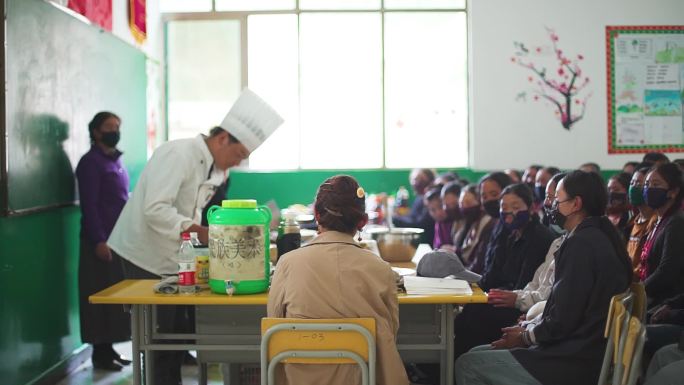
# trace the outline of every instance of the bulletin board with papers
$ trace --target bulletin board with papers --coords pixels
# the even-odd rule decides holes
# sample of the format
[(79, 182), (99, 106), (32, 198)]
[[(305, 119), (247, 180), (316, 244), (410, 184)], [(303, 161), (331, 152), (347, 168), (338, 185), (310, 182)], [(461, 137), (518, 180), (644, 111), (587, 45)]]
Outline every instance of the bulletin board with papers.
[(608, 152), (612, 154), (626, 153), (663, 152), (684, 152), (684, 115), (682, 111), (684, 102), (684, 26), (607, 26), (606, 33), (608, 97)]

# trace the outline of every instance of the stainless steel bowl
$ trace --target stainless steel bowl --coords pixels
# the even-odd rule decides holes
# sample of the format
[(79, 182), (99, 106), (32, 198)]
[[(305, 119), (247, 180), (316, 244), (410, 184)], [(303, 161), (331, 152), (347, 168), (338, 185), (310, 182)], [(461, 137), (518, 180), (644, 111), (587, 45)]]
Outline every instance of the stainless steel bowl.
[(417, 228), (396, 228), (378, 227), (365, 230), (378, 244), (381, 257), (386, 261), (391, 262), (409, 262), (414, 256), (424, 230)]

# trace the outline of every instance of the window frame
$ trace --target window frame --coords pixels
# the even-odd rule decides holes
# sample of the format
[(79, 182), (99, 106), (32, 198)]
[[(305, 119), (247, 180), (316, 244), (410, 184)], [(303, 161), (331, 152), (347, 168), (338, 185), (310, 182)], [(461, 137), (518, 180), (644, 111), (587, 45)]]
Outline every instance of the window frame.
[[(467, 20), (469, 0), (465, 0), (463, 8), (403, 8), (389, 9), (385, 8), (385, 0), (380, 0), (380, 7), (376, 9), (300, 9), (300, 0), (296, 0), (295, 9), (287, 10), (216, 11), (216, 0), (212, 0), (212, 11), (162, 13), (162, 19), (164, 34), (163, 55), (165, 59), (164, 72), (162, 77), (164, 92), (164, 105), (163, 130), (165, 138), (169, 138), (168, 115), (168, 73), (167, 69), (168, 35), (168, 23), (176, 21), (229, 20), (236, 20), (240, 21), (241, 85), (243, 89), (248, 86), (249, 70), (248, 43), (248, 17), (252, 15), (264, 15), (293, 14), (297, 16), (299, 34), (299, 18), (301, 14), (310, 13), (380, 13), (381, 21), (382, 73), (383, 80), (381, 93), (382, 97), (382, 164), (380, 168), (348, 168), (352, 170), (393, 170), (402, 168), (388, 168), (386, 162), (386, 116), (385, 73), (386, 69), (384, 57), (385, 53), (385, 30), (386, 14), (391, 13), (464, 13)], [(470, 102), (471, 89), (470, 80), (470, 52), (469, 25), (467, 21), (465, 27), (466, 33), (466, 107), (467, 115), (465, 124), (466, 132), (465, 140), (468, 153), (467, 157), (468, 161), (463, 165), (453, 165), (448, 167), (454, 168), (469, 167), (471, 145)], [(317, 170), (319, 169), (302, 168), (300, 162), (296, 169), (266, 169), (251, 170), (260, 172), (279, 171)], [(244, 169), (249, 169), (249, 159), (244, 162)]]

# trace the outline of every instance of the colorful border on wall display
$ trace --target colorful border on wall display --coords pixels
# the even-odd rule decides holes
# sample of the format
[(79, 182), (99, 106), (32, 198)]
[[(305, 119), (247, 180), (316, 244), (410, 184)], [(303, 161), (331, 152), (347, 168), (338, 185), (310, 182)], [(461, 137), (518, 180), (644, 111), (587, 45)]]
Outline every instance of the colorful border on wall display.
[[(607, 82), (608, 151), (609, 154), (627, 154), (651, 152), (684, 152), (684, 26), (606, 26)], [(627, 34), (632, 38), (630, 42), (618, 39)], [(665, 49), (658, 52), (654, 50), (664, 45)]]

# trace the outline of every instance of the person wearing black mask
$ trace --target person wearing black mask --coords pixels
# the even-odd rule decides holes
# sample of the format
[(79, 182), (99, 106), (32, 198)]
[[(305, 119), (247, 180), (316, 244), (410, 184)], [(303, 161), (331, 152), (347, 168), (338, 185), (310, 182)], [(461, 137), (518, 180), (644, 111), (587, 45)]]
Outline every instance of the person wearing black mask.
[(492, 257), (497, 249), (498, 245), (494, 244), (490, 244), (496, 239), (503, 239), (500, 235), (502, 232), (504, 236), (508, 234), (508, 230), (500, 224), (499, 218), (500, 204), (499, 200), (503, 189), (512, 183), (510, 177), (501, 172), (493, 172), (482, 177), (479, 182), (479, 187), (480, 199), (484, 212), (491, 217), (494, 224), (491, 237), (484, 253), (484, 270), (490, 265), (493, 259)]
[(484, 261), (487, 248), (495, 223), (493, 219), (483, 211), (480, 202), (477, 185), (471, 184), (462, 189), (459, 199), (459, 207), (464, 224), (462, 228), (456, 233), (455, 248), (455, 252), (461, 259), (464, 265), (471, 271), (480, 274), (484, 268)]
[(501, 193), (504, 188), (512, 183), (510, 177), (502, 172), (492, 172), (482, 177), (479, 182), (479, 188), (480, 200), (482, 207), (486, 214), (487, 214), (494, 219), (499, 219), (499, 201)]
[(131, 362), (118, 354), (113, 348), (112, 343), (128, 341), (131, 335), (129, 314), (120, 306), (110, 305), (94, 305), (89, 303), (88, 297), (124, 279), (121, 261), (107, 246), (106, 241), (128, 198), (129, 176), (121, 160), (122, 153), (116, 147), (120, 139), (120, 131), (121, 119), (113, 113), (104, 111), (96, 114), (88, 125), (92, 147), (81, 159), (76, 170), (80, 198), (81, 218), (79, 273), (80, 324), (82, 341), (93, 345), (92, 362), (94, 368), (99, 370), (118, 371)]
[[(545, 197), (546, 188), (549, 181), (552, 177), (560, 172), (559, 168), (553, 167), (545, 167), (538, 171), (536, 175), (534, 186), (534, 194), (535, 210), (538, 210), (544, 201)], [(540, 215), (543, 216), (543, 212), (540, 212)]]
[(630, 226), (632, 214), (627, 195), (632, 175), (625, 173), (618, 173), (610, 178), (607, 184), (608, 198), (608, 204), (606, 213), (611, 222), (615, 225), (619, 232), (627, 242), (631, 232)]
[(565, 173), (556, 173), (548, 182), (546, 186), (545, 195), (543, 203), (543, 212), (542, 223), (546, 226), (553, 232), (557, 235), (565, 234), (565, 230), (551, 221), (550, 212), (551, 212), (553, 200), (555, 199), (555, 195), (558, 182), (568, 174)]
[(630, 182), (628, 193), (628, 198), (631, 206), (638, 211), (631, 221), (631, 232), (627, 244), (627, 251), (631, 260), (635, 279), (639, 280), (639, 268), (643, 246), (649, 233), (650, 233), (655, 225), (656, 219), (651, 208), (646, 204), (643, 195), (644, 183), (650, 168), (642, 166), (635, 171)]
[[(446, 220), (452, 223), (451, 230), (451, 242), (448, 244), (443, 244), (440, 248), (452, 252), (456, 252), (456, 236), (465, 224), (459, 207), (459, 199), (462, 189), (462, 185), (457, 181), (452, 181), (443, 186), (441, 193), (441, 199), (444, 210), (446, 214)], [(432, 245), (436, 248), (438, 246)]]
[[(548, 250), (555, 237), (551, 231), (540, 223), (538, 217), (532, 213), (532, 192), (526, 184), (508, 185), (502, 192), (499, 224), (507, 230), (492, 237), (487, 248), (497, 247), (493, 251), (493, 259), (491, 264), (485, 267), (478, 285), (485, 291), (492, 289), (515, 290), (523, 289), (532, 279), (537, 269), (544, 261)], [(512, 307), (497, 307), (491, 304), (468, 304), (456, 319), (455, 326), (456, 335), (455, 350), (456, 358), (473, 347), (492, 342), (500, 336), (501, 328), (515, 324), (521, 313), (519, 309)]]
[(503, 335), (489, 346), (475, 349), (460, 357), (455, 366), (456, 381), (457, 385), (542, 384), (567, 385), (596, 383), (600, 372), (606, 343), (603, 334), (611, 298), (627, 289), (632, 275), (630, 263), (623, 243), (615, 228), (604, 215), (607, 202), (606, 187), (599, 175), (576, 170), (570, 173), (558, 184), (552, 211), (553, 221), (567, 230), (568, 235), (555, 256), (555, 281), (540, 321), (530, 328), (519, 326), (503, 328)]
[(684, 215), (681, 210), (681, 205), (684, 194), (684, 183), (682, 179), (682, 172), (677, 165), (670, 163), (658, 166), (648, 173), (644, 186), (643, 196), (647, 205), (652, 208), (657, 219), (654, 228), (647, 238), (642, 251), (640, 267), (640, 278), (644, 283), (648, 299), (649, 309), (653, 309), (667, 299), (684, 292)]

